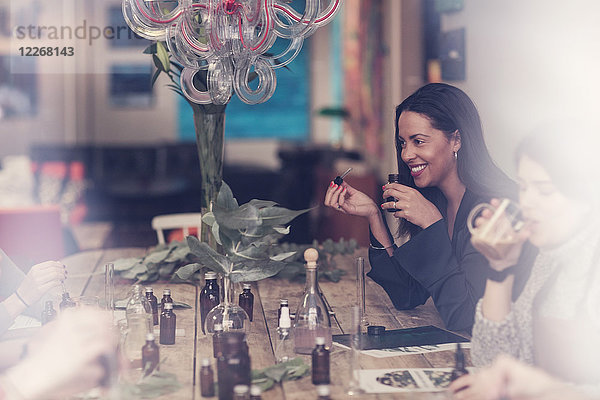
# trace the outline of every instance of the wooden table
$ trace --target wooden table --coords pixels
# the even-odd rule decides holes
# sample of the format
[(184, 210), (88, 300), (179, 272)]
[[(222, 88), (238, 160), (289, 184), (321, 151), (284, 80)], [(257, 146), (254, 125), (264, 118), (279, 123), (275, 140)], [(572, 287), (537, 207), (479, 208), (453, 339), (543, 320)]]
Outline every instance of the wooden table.
[[(183, 387), (177, 392), (162, 397), (166, 399), (200, 399), (199, 386), (196, 382), (201, 358), (209, 357), (212, 361), (212, 338), (201, 332), (198, 297), (201, 287), (188, 284), (176, 284), (165, 282), (152, 283), (156, 297), (160, 297), (164, 288), (171, 288), (174, 300), (193, 305), (193, 309), (177, 310), (177, 327), (185, 329), (185, 337), (177, 337), (176, 345), (170, 346), (161, 345), (161, 358), (168, 358), (162, 368), (176, 374)], [(303, 292), (304, 283), (292, 283), (282, 279), (269, 279), (253, 283), (254, 303), (254, 319), (250, 327), (248, 338), (252, 368), (258, 369), (273, 365), (275, 361), (273, 353), (277, 324), (277, 311), (281, 297), (289, 299), (291, 311), (294, 311)], [(69, 271), (67, 286), (72, 295), (96, 295), (104, 298), (104, 264), (122, 257), (137, 257), (143, 255), (147, 249), (134, 248), (87, 251), (70, 256), (63, 260)], [(367, 278), (366, 310), (369, 322), (374, 325), (383, 325), (388, 329), (393, 329), (432, 325), (443, 327), (442, 322), (430, 299), (426, 304), (413, 310), (397, 311), (381, 287)], [(319, 282), (320, 287), (336, 315), (336, 319), (332, 319), (333, 334), (348, 333), (351, 323), (351, 309), (356, 298), (356, 289), (354, 267), (354, 258), (360, 255), (366, 256), (366, 249), (357, 251), (353, 256), (337, 256), (337, 266), (349, 272), (337, 283), (326, 281)], [(451, 350), (421, 355), (407, 355), (385, 358), (376, 358), (360, 354), (360, 364), (362, 369), (452, 367), (454, 363), (454, 355)], [(350, 351), (333, 345), (331, 356), (332, 399), (353, 398), (344, 394), (349, 377), (349, 361)], [(318, 397), (309, 376), (297, 381), (286, 382), (264, 393), (262, 399), (308, 399)], [(361, 398), (382, 399), (445, 399), (445, 393), (408, 393), (404, 394), (365, 395)], [(116, 299), (127, 298), (129, 285), (116, 285)], [(310, 356), (302, 356), (309, 365)], [(242, 288), (236, 287), (236, 296)], [(467, 350), (467, 361), (470, 365), (469, 355)]]

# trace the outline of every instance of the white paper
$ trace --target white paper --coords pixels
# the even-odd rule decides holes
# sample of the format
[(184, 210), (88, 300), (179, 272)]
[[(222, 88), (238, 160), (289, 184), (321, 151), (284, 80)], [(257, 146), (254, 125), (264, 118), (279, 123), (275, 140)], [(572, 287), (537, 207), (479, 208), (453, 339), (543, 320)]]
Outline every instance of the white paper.
[[(378, 358), (384, 358), (410, 354), (423, 354), (442, 351), (455, 351), (457, 344), (455, 343), (446, 343), (442, 344), (432, 345), (414, 346), (402, 347), (373, 350), (362, 350), (360, 354), (364, 354)], [(470, 342), (460, 343), (462, 349), (470, 349), (471, 345)]]
[[(437, 392), (446, 390), (450, 382), (452, 368), (416, 368), (410, 369), (397, 368), (393, 369), (374, 369), (360, 370), (359, 375), (360, 387), (367, 393), (391, 393), (414, 392)], [(473, 368), (467, 368), (471, 372)]]

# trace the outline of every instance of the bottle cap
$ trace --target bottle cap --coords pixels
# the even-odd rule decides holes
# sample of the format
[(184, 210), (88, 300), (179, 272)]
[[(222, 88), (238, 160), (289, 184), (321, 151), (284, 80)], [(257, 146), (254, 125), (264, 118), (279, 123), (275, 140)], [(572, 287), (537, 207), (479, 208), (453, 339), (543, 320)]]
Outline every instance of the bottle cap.
[(151, 287), (146, 287), (145, 290), (146, 293), (153, 293), (153, 288)]
[(251, 289), (251, 284), (248, 283), (244, 283), (243, 285), (243, 289)]
[(279, 321), (279, 327), (282, 328), (290, 328), (291, 326), (291, 321), (289, 313), (289, 308), (284, 306), (281, 310), (281, 315)]
[(317, 250), (313, 248), (308, 248), (304, 253), (304, 258), (306, 262), (306, 268), (317, 268), (317, 262), (319, 255)]
[(203, 358), (201, 361), (201, 366), (206, 367), (210, 366), (210, 359), (207, 358)]
[(222, 324), (218, 323), (215, 323), (213, 327), (214, 331), (217, 332), (221, 332), (223, 331), (223, 327)]
[(217, 278), (217, 273), (213, 271), (209, 271), (205, 273), (205, 280), (213, 280)]
[(168, 302), (164, 304), (164, 308), (167, 309), (168, 309), (172, 310), (173, 308), (173, 303), (169, 302)]
[(330, 394), (330, 389), (329, 385), (317, 385), (316, 388), (317, 394), (320, 396), (329, 396)]
[(250, 388), (246, 385), (235, 385), (233, 389), (234, 394), (243, 394), (241, 395), (248, 393), (249, 389)]
[(325, 338), (323, 337), (316, 337), (315, 341), (316, 345), (325, 345)]
[(163, 295), (171, 295), (171, 290), (169, 289), (164, 289), (163, 291)]
[(147, 333), (146, 336), (146, 341), (154, 341), (155, 339), (155, 337), (153, 333)]
[(280, 305), (288, 305), (288, 299), (280, 299)]
[(260, 396), (262, 393), (262, 391), (260, 387), (256, 385), (251, 385), (250, 390), (250, 395), (253, 396)]
[(400, 175), (398, 174), (388, 174), (388, 183), (399, 183), (399, 179)]

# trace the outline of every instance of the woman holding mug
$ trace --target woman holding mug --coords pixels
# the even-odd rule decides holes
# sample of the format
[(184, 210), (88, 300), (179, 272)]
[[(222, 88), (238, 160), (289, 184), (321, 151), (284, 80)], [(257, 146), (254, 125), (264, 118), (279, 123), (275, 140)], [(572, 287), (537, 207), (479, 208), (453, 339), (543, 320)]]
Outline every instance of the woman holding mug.
[[(423, 86), (401, 103), (396, 109), (395, 138), (400, 182), (384, 185), (383, 199), (393, 197), (396, 201), (386, 201), (380, 206), (372, 199), (345, 182), (340, 187), (331, 182), (325, 197), (325, 205), (347, 214), (365, 217), (369, 221), (371, 236), (369, 258), (372, 269), (367, 275), (384, 288), (397, 309), (410, 309), (422, 304), (431, 296), (447, 328), (453, 330), (471, 330), (476, 302), (482, 296), (488, 271), (480, 266), (488, 261), (470, 244), (470, 234), (466, 226), (466, 216), (475, 205), (495, 197), (510, 197), (516, 195), (516, 186), (493, 162), (484, 143), (480, 119), (474, 103), (463, 91), (450, 85), (438, 83)], [(380, 210), (394, 210), (393, 216), (401, 221), (398, 235), (407, 235), (411, 238), (400, 247), (396, 246)]]

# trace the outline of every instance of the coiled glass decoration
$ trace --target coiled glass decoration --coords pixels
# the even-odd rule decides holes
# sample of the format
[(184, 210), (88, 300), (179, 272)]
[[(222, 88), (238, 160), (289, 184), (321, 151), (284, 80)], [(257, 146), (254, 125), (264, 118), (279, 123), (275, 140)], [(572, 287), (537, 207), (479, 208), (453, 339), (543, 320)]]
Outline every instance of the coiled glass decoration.
[[(165, 41), (172, 57), (184, 67), (181, 77), (181, 87), (184, 94), (190, 101), (201, 104), (226, 104), (234, 92), (244, 103), (253, 104), (265, 102), (273, 95), (276, 85), (276, 75), (274, 70), (288, 65), (300, 52), (304, 40), (318, 28), (330, 22), (340, 7), (341, 0), (304, 0), (305, 6), (302, 13), (294, 9), (287, 0), (123, 0), (122, 5), (124, 18), (131, 29), (141, 37), (154, 41)], [(280, 54), (272, 54), (270, 50), (278, 37), (288, 43)], [(195, 87), (193, 78), (200, 70), (206, 73), (206, 87)], [(250, 76), (256, 77), (257, 82), (249, 84)]]

